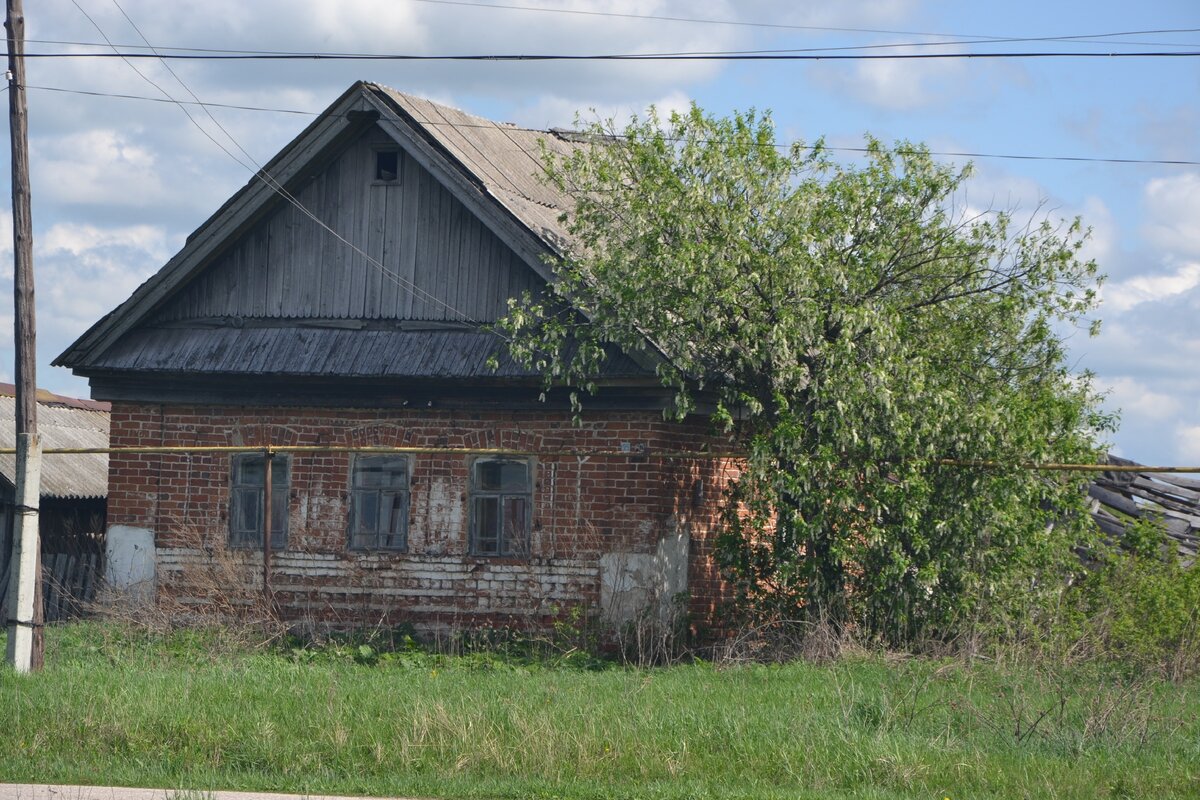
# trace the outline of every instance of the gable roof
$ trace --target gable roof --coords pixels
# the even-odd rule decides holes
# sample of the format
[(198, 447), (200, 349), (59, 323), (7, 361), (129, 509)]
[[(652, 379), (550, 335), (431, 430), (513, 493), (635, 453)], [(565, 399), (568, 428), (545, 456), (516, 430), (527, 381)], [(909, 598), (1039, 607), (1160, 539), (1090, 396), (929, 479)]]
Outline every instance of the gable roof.
[[(60, 396), (38, 389), (38, 432), (43, 448), (107, 448), (109, 444), (109, 404)], [(41, 497), (82, 499), (107, 497), (108, 456), (102, 452), (67, 456), (52, 455), (42, 458), (40, 491)], [(15, 448), (15, 387), (11, 384), (0, 384), (0, 447)], [(16, 475), (15, 455), (0, 454), (0, 477), (10, 487), (15, 485)]]
[[(271, 183), (293, 190), (311, 176), (312, 165), (376, 124), (440, 183), (528, 267), (547, 282), (553, 276), (543, 259), (559, 250), (567, 235), (557, 219), (570, 200), (538, 179), (541, 144), (563, 155), (578, 146), (549, 132), (532, 131), (498, 123), (372, 83), (360, 82), (353, 85), (189, 237), (183, 248), (127, 300), (95, 324), (52, 363), (87, 373), (109, 370), (150, 371), (220, 371), (218, 361), (228, 350), (253, 346), (248, 333), (222, 331), (198, 333), (189, 344), (193, 354), (211, 353), (215, 359), (182, 359), (178, 351), (141, 356), (159, 334), (136, 329), (208, 267), (222, 250), (280, 205), (280, 196)], [(424, 346), (438, 350), (467, 348), (461, 368), (442, 376), (463, 378), (471, 364), (481, 364), (504, 349), (495, 335), (476, 330), (451, 342), (440, 342), (446, 332), (426, 331)], [(610, 366), (622, 375), (650, 374), (632, 360), (623, 357)], [(264, 334), (260, 329), (254, 337), (274, 339), (267, 351), (274, 352), (295, 331), (280, 329)], [(371, 363), (363, 367), (367, 374), (410, 375), (423, 374)], [(537, 374), (508, 364), (509, 377), (531, 377)], [(413, 344), (394, 331), (392, 345)], [(326, 332), (323, 337), (338, 339), (336, 332)], [(310, 344), (291, 343), (307, 351)], [(378, 352), (396, 353), (390, 346)]]

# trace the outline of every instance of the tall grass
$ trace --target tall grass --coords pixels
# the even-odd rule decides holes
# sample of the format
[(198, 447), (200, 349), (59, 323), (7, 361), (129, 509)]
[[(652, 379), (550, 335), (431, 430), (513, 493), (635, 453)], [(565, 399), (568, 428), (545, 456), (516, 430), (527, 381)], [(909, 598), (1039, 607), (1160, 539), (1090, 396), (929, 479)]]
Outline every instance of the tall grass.
[(414, 650), (376, 659), (352, 646), (309, 650), (231, 648), (217, 634), (194, 631), (151, 634), (120, 626), (91, 623), (50, 629), (46, 671), (30, 677), (0, 671), (0, 781), (37, 781), (357, 794), (480, 797), (973, 797), (1200, 797), (1200, 699), (1194, 683), (1175, 684), (1086, 668), (1056, 670), (874, 657), (825, 664), (743, 665), (724, 669), (701, 663), (658, 669), (586, 669), (484, 654), (448, 658)]

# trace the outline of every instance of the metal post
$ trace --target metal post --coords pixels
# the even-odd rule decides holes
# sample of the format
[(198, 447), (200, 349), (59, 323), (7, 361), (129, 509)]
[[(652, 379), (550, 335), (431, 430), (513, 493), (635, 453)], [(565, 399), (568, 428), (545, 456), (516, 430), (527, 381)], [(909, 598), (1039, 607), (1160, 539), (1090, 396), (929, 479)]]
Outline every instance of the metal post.
[(273, 464), (274, 454), (273, 449), (269, 446), (264, 449), (264, 454), (263, 533), (263, 590), (265, 599), (270, 605), (273, 599), (270, 584), (271, 540), (273, 522), (272, 508), (273, 504), (273, 494), (272, 490), (273, 478)]

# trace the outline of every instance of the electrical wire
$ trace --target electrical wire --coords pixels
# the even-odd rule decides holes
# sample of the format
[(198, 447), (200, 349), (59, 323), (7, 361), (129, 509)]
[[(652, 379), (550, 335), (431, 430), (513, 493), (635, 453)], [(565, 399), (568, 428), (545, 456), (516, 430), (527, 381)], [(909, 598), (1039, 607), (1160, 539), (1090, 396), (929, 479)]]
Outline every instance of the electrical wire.
[[(863, 45), (832, 45), (816, 47), (736, 51), (746, 53), (803, 53), (836, 52), (904, 48), (937, 47), (957, 46), (967, 44), (996, 44), (1053, 41), (1067, 43), (1096, 44), (1145, 47), (1149, 46), (1194, 48), (1198, 46), (1198, 42), (1159, 42), (1110, 40), (1102, 37), (1136, 35), (1167, 31), (1130, 31), (1105, 34), (1085, 34), (1065, 36), (1021, 37), (991, 37), (930, 42), (894, 42)], [(169, 51), (185, 53), (289, 56), (304, 55), (325, 57), (336, 56), (384, 56), (388, 54), (328, 51), (301, 53), (296, 51), (168, 46), (159, 46), (155, 52)], [(25, 40), (29, 43), (50, 44), (78, 47), (106, 47), (100, 43), (65, 40), (40, 40)], [(145, 50), (150, 48), (137, 44), (116, 45), (124, 50)], [(1200, 29), (1174, 29), (1170, 32), (1200, 32)]]
[(768, 29), (822, 32), (839, 32), (940, 37), (1002, 42), (1031, 41), (1065, 41), (1163, 33), (1191, 33), (1200, 29), (1160, 29), (1063, 36), (1022, 38), (976, 34), (956, 34), (880, 29), (822, 26), (763, 22), (629, 13), (474, 2), (467, 0), (410, 0), (427, 4), (570, 15), (730, 26)]
[[(969, 158), (1038, 161), (1173, 166), (1200, 166), (1200, 160), (1147, 159), (1111, 157), (1066, 156), (958, 151), (931, 151), (930, 155), (953, 158)], [(103, 92), (26, 84), (26, 89), (73, 94), (96, 97), (135, 100), (159, 103), (197, 105), (236, 110), (299, 115), (313, 117), (320, 116), (322, 112), (315, 112), (278, 108), (216, 103), (195, 103), (136, 95)], [(489, 128), (493, 126), (480, 124), (426, 121), (424, 125), (451, 127), (457, 129)], [(825, 145), (823, 149), (836, 152), (865, 153), (869, 149), (864, 147), (835, 146)], [(509, 129), (525, 132), (546, 134), (546, 130), (517, 126), (505, 126)], [(781, 149), (790, 149), (794, 144), (781, 143), (774, 146)], [(900, 155), (909, 151), (896, 150)]]
[(532, 62), (555, 61), (868, 61), (881, 60), (940, 60), (963, 59), (971, 60), (1073, 58), (1190, 58), (1200, 56), (1200, 50), (1178, 51), (1101, 52), (1033, 51), (1027, 52), (850, 54), (832, 53), (826, 54), (786, 51), (711, 51), (647, 53), (577, 54), (553, 53), (527, 54), (385, 54), (304, 52), (268, 54), (260, 53), (194, 53), (176, 52), (156, 54), (119, 51), (112, 53), (25, 53), (26, 58), (51, 59), (115, 58), (130, 59), (154, 59), (232, 61), (391, 61)]
[[(279, 182), (265, 172), (262, 167), (213, 116), (206, 107), (166, 62), (162, 62), (170, 73), (185, 89), (225, 135), (249, 160), (250, 165), (243, 161), (207, 131), (192, 115), (185, 106), (162, 87), (140, 71), (128, 59), (123, 59), (138, 75), (164, 95), (166, 101), (178, 106), (196, 128), (240, 166), (249, 171), (270, 189), (283, 198), (320, 227), (362, 257), (370, 264), (402, 288), (406, 288), (425, 302), (431, 302), (444, 308), (463, 322), (477, 328), (485, 328), (478, 321), (391, 270), (336, 231), (305, 206)], [(116, 0), (111, 1), (155, 54), (154, 48)], [(105, 40), (110, 41), (104, 31), (76, 0), (71, 1), (97, 30)], [(503, 338), (502, 333), (492, 330), (494, 334)]]

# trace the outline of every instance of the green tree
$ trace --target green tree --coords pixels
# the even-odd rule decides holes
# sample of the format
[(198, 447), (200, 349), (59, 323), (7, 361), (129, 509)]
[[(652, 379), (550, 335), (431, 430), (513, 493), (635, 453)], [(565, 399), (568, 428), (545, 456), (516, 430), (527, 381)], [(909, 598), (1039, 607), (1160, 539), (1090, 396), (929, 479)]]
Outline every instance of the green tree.
[[(545, 155), (546, 177), (576, 201), (564, 220), (573, 239), (553, 266), (557, 280), (546, 295), (516, 300), (503, 324), (519, 360), (544, 368), (549, 383), (595, 390), (593, 378), (609, 347), (654, 353), (661, 382), (674, 390), (676, 416), (689, 414), (701, 397), (716, 404), (715, 423), (735, 432), (748, 453), (746, 470), (728, 497), (723, 562), (747, 610), (854, 625), (897, 643), (934, 631), (951, 633), (988, 601), (1033, 588), (1058, 588), (1048, 574), (1072, 567), (1071, 547), (1089, 534), (1078, 484), (1016, 467), (1019, 462), (1089, 460), (1106, 419), (1098, 414), (1089, 378), (1068, 372), (1062, 332), (1080, 323), (1095, 301), (1096, 265), (1078, 258), (1085, 234), (1079, 223), (1015, 225), (1009, 213), (972, 209), (960, 191), (970, 171), (936, 164), (925, 147), (902, 143), (891, 150), (869, 138), (865, 166), (838, 165), (822, 147), (777, 146), (770, 116), (750, 113), (715, 119), (696, 108), (662, 121), (653, 110), (621, 131), (594, 124), (586, 145), (567, 156)], [(969, 468), (940, 465), (942, 459), (996, 461), (1006, 468)]]

